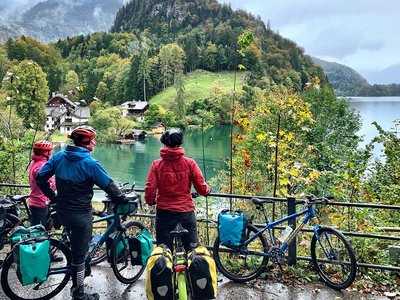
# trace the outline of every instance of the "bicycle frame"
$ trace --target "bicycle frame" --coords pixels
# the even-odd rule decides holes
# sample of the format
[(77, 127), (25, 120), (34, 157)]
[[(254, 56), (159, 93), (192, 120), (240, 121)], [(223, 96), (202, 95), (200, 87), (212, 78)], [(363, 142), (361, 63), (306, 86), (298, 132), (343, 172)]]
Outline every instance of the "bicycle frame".
[(178, 290), (178, 299), (188, 299), (188, 293), (190, 293), (188, 289), (187, 280), (187, 255), (182, 243), (181, 234), (179, 233), (174, 235), (173, 240), (174, 249), (173, 250), (173, 259), (174, 257), (173, 266), (174, 274), (176, 286)]
[[(102, 235), (100, 239), (93, 248), (87, 255), (85, 260), (85, 264), (88, 264), (92, 259), (100, 248), (111, 234), (115, 232), (117, 228), (121, 226), (121, 223), (120, 214), (114, 213), (103, 217), (93, 219), (93, 223), (96, 223), (104, 221), (113, 220), (106, 230)], [(63, 267), (61, 268), (55, 268), (50, 271), (49, 274), (50, 275), (69, 273), (72, 271), (69, 267)], [(64, 239), (64, 237), (60, 238), (60, 243), (62, 243)]]
[[(321, 226), (313, 208), (311, 204), (308, 204), (307, 208), (297, 213), (289, 215), (283, 218), (270, 223), (264, 213), (266, 220), (266, 225), (252, 236), (251, 238), (243, 242), (242, 246), (246, 246), (266, 231), (268, 231), (269, 236), (271, 239), (271, 243), (274, 247), (276, 245), (276, 241), (272, 232), (272, 229), (276, 226), (287, 221), (295, 219), (300, 216), (305, 215), (305, 216), (300, 223), (290, 234), (287, 239), (280, 247), (280, 249), (282, 252), (286, 250), (288, 246), (310, 219), (312, 220), (314, 224), (313, 231), (319, 241), (321, 239), (318, 233), (318, 230)], [(256, 253), (264, 256), (271, 257), (271, 253)]]

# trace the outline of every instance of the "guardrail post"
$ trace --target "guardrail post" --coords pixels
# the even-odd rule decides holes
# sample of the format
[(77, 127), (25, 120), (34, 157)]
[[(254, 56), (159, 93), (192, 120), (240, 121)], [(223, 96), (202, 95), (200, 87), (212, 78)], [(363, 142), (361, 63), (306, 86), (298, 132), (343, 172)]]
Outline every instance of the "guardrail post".
[[(296, 265), (297, 261), (297, 237), (295, 237), (293, 241), (289, 244), (288, 249), (288, 264), (289, 266)], [(291, 215), (296, 213), (296, 207), (295, 202), (296, 198), (292, 197), (288, 197), (287, 199), (288, 207), (288, 215)], [(293, 230), (295, 230), (296, 226), (296, 218), (295, 218), (288, 221), (288, 224), (292, 226)]]

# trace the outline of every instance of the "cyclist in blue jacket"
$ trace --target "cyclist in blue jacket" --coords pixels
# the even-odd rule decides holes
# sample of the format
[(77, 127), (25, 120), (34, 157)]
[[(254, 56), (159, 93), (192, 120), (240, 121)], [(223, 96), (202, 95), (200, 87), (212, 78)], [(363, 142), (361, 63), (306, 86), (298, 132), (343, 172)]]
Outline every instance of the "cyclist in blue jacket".
[[(72, 262), (72, 278), (73, 284), (71, 290), (71, 295), (73, 300), (95, 300), (99, 299), (98, 293), (90, 294), (84, 293), (85, 259), (89, 244), (92, 237), (92, 208), (93, 186), (95, 184), (105, 191), (113, 201), (119, 203), (127, 201), (126, 197), (121, 193), (113, 181), (97, 160), (92, 158), (90, 152), (94, 150), (96, 133), (92, 127), (88, 126), (79, 126), (72, 131), (67, 137), (72, 139), (74, 146), (68, 145), (64, 150), (57, 153), (42, 167), (36, 177), (36, 183), (42, 191), (51, 201), (56, 203), (57, 215), (61, 224), (66, 227), (69, 233), (71, 242)], [(47, 180), (55, 174), (57, 195), (51, 188)]]

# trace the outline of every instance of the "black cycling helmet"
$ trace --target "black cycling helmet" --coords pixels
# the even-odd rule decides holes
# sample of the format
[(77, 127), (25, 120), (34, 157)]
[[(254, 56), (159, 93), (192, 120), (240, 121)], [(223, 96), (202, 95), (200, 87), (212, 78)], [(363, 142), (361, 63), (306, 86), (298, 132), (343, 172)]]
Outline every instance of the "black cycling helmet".
[(183, 145), (183, 134), (181, 130), (179, 129), (172, 129), (165, 131), (162, 135), (160, 140), (165, 146), (170, 147), (179, 147), (182, 143)]

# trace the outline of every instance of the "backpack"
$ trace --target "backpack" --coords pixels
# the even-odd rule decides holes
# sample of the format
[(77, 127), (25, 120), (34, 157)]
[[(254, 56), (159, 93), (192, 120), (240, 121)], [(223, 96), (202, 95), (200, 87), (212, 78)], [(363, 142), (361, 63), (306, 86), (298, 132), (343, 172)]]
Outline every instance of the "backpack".
[(242, 211), (231, 212), (228, 210), (224, 210), (219, 213), (218, 219), (218, 231), (220, 243), (225, 246), (232, 246), (230, 247), (239, 246), (245, 239), (245, 231), (248, 224), (248, 220)]
[(6, 220), (7, 222), (7, 215), (6, 211), (4, 207), (0, 206), (0, 233), (2, 233), (6, 228), (7, 224)]
[(217, 289), (217, 278), (216, 265), (214, 261), (206, 247), (202, 246), (199, 246), (191, 250), (188, 255), (188, 268), (189, 280), (193, 294), (193, 300), (216, 299)]
[(153, 247), (153, 240), (151, 234), (145, 229), (143, 229), (137, 236), (130, 238), (129, 239), (129, 248), (132, 254), (132, 264), (135, 265), (146, 265), (147, 261), (151, 254)]
[(149, 258), (147, 263), (146, 276), (146, 289), (147, 299), (152, 300), (168, 300), (173, 299), (174, 290), (173, 289), (173, 263), (172, 254), (169, 248), (166, 245), (162, 244), (154, 248)]
[[(47, 279), (50, 267), (50, 242), (47, 233), (43, 230), (40, 235), (38, 226), (26, 228), (26, 230), (23, 234), (21, 229), (16, 231), (11, 237), (11, 241), (17, 241), (13, 247), (13, 259), (17, 266), (17, 276), (21, 284), (24, 286), (36, 283), (40, 283), (46, 281)], [(30, 234), (30, 229), (34, 233)]]

